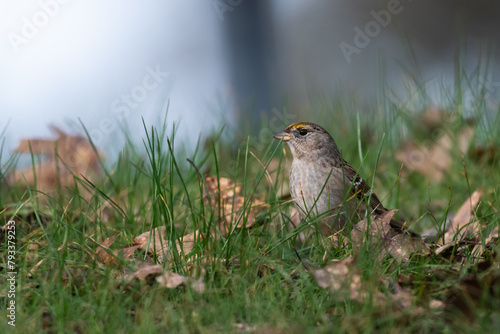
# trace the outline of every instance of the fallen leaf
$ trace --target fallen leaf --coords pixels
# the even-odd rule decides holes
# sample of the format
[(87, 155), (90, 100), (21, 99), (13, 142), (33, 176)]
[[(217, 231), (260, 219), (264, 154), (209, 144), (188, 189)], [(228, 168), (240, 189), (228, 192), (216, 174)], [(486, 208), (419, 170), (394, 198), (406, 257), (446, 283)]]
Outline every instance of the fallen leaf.
[(144, 266), (135, 272), (130, 275), (127, 276), (125, 280), (127, 283), (133, 281), (131, 280), (137, 279), (140, 281), (146, 281), (148, 284), (152, 282), (152, 279), (162, 274), (163, 270), (163, 269), (162, 265), (156, 264), (158, 265), (148, 265)]
[[(96, 249), (96, 254), (98, 258), (103, 264), (116, 266), (120, 264), (119, 263), (118, 258), (125, 259), (131, 257), (140, 246), (138, 245), (128, 247), (120, 249), (116, 249), (112, 251), (108, 248), (115, 242), (118, 235), (114, 236), (110, 237), (103, 241)], [(94, 242), (98, 243), (97, 242), (91, 238)]]
[(443, 125), (450, 117), (450, 113), (446, 110), (441, 109), (435, 106), (431, 106), (425, 110), (423, 114), (420, 115), (419, 120), (422, 124), (426, 128), (431, 131), (443, 126)]
[(434, 299), (432, 299), (429, 303), (429, 308), (432, 309), (436, 309), (441, 310), (445, 309), (445, 305), (446, 306), (442, 301)]
[(435, 143), (430, 146), (420, 146), (412, 142), (408, 142), (404, 143), (402, 148), (396, 152), (396, 158), (400, 161), (410, 170), (416, 171), (434, 181), (440, 181), (443, 177), (444, 173), (450, 166), (452, 159), (450, 155), (455, 144), (462, 153), (466, 153), (470, 141), (473, 136), (473, 131), (471, 127), (464, 127), (457, 137), (452, 137), (448, 134), (443, 134)]
[(206, 177), (205, 180), (206, 187), (204, 193), (204, 199), (210, 203), (214, 206), (218, 205), (218, 195), (220, 195), (221, 201), (234, 197), (241, 191), (242, 187), (241, 185), (236, 185), (234, 181), (224, 177), (214, 178), (216, 177)]
[(474, 246), (474, 248), (472, 252), (472, 254), (478, 254), (479, 256), (483, 255), (487, 247), (490, 247), (495, 245), (497, 240), (498, 240), (498, 226), (496, 226), (491, 232), (490, 234), (485, 240), (484, 244), (480, 243), (480, 244)]
[(185, 283), (188, 279), (188, 278), (177, 273), (169, 272), (165, 272), (161, 275), (156, 277), (156, 281), (160, 283), (160, 285), (169, 288), (175, 288), (180, 285)]
[[(145, 232), (135, 238), (134, 242), (138, 247), (140, 249), (144, 249), (149, 243), (148, 253), (155, 254), (160, 262), (170, 261), (172, 257), (171, 249), (169, 247), (169, 242), (166, 238), (166, 230), (164, 226), (153, 229), (151, 232)], [(179, 256), (183, 255), (186, 256), (193, 251), (196, 241), (200, 241), (205, 235), (197, 230), (179, 238), (176, 243), (175, 248)], [(150, 236), (154, 236), (154, 240), (150, 240)], [(188, 260), (191, 261), (196, 257), (192, 257)]]
[(472, 235), (473, 231), (481, 228), (476, 221), (476, 223), (472, 223), (475, 213), (477, 207), (480, 201), (482, 194), (480, 191), (476, 190), (462, 205), (453, 219), (448, 231), (445, 232), (444, 239), (444, 245), (450, 244), (455, 241), (462, 240)]
[[(320, 287), (330, 290), (334, 295), (337, 301), (340, 301), (348, 299), (365, 305), (368, 300), (378, 307), (389, 307), (398, 311), (412, 307), (416, 303), (415, 298), (412, 294), (410, 288), (403, 288), (396, 282), (391, 282), (390, 287), (392, 287), (393, 292), (389, 294), (385, 294), (371, 285), (364, 282), (359, 268), (355, 263), (355, 258), (351, 257), (341, 260), (334, 260), (323, 268), (319, 269), (308, 269), (311, 273)], [(381, 277), (379, 285), (388, 287), (388, 280)], [(423, 312), (423, 309), (417, 307), (414, 312)]]
[(204, 277), (207, 272), (202, 268), (201, 272), (198, 278), (196, 279), (192, 277), (186, 277), (177, 273), (169, 272), (171, 271), (166, 271), (161, 275), (156, 277), (156, 280), (161, 286), (172, 289), (182, 285), (190, 286), (194, 291), (201, 294), (205, 291)]
[(384, 294), (377, 290), (369, 291), (363, 283), (360, 270), (355, 264), (355, 258), (349, 257), (342, 260), (332, 260), (331, 263), (320, 269), (310, 271), (317, 283), (322, 288), (329, 289), (335, 296), (338, 301), (348, 299), (362, 304), (366, 299), (372, 297), (378, 303), (385, 299)]
[(53, 125), (50, 129), (57, 135), (57, 139), (23, 139), (19, 144), (16, 151), (21, 153), (38, 155), (43, 156), (44, 161), (35, 165), (35, 175), (32, 167), (21, 170), (15, 170), (11, 176), (12, 180), (24, 185), (27, 182), (30, 186), (34, 186), (36, 181), (37, 189), (44, 192), (48, 192), (61, 187), (75, 187), (74, 176), (79, 177), (85, 176), (86, 178), (91, 180), (101, 175), (101, 168), (99, 162), (99, 158), (102, 154), (95, 151), (90, 142), (83, 136), (73, 136), (69, 135)]
[(121, 259), (126, 259), (130, 257), (134, 254), (137, 249), (139, 249), (139, 245), (135, 245), (137, 246), (132, 246), (121, 249), (116, 249), (114, 252), (114, 254), (118, 257), (123, 258)]
[[(358, 292), (361, 280), (359, 269), (354, 266), (355, 260), (353, 257), (349, 257), (342, 260), (333, 260), (323, 268), (315, 270), (311, 272), (317, 283), (321, 288), (330, 289), (331, 292), (339, 292), (341, 291), (350, 292), (351, 298), (355, 300), (359, 298)], [(343, 289), (347, 287), (347, 290)], [(354, 292), (354, 295), (351, 293)]]
[(214, 208), (214, 212), (218, 215), (219, 222), (218, 226), (222, 234), (225, 235), (231, 232), (233, 228), (251, 228), (255, 226), (256, 222), (256, 216), (263, 208), (269, 205), (255, 198), (251, 203), (245, 204), (245, 197), (238, 195), (242, 189), (242, 186), (229, 179), (222, 177), (218, 179), (214, 177), (206, 177), (205, 182), (204, 201), (209, 204)]
[(459, 264), (463, 259), (463, 258), (467, 244), (460, 241), (454, 241), (437, 247), (434, 251), (434, 255), (439, 255), (444, 258), (447, 258)]
[[(206, 235), (197, 230), (193, 232), (185, 235), (178, 239), (176, 243), (176, 248), (178, 256), (184, 256), (184, 259), (188, 262), (193, 262), (197, 259), (198, 255), (193, 253), (189, 258), (187, 256), (193, 252), (196, 242), (200, 242)], [(167, 261), (172, 262), (172, 253), (165, 251), (160, 255), (158, 255), (158, 260), (161, 262)]]
[(497, 225), (492, 231), (490, 234), (490, 236), (486, 238), (485, 243), (486, 245), (493, 243), (498, 240), (499, 236), (498, 231), (499, 233), (499, 228)]
[(423, 242), (420, 238), (403, 233), (399, 233), (391, 237), (388, 241), (386, 239), (386, 247), (393, 258), (394, 258), (401, 262), (407, 262), (411, 255), (419, 253), (429, 253)]
[(411, 307), (415, 302), (415, 297), (411, 294), (411, 290), (408, 288), (402, 288), (397, 282), (393, 282), (393, 288), (394, 292), (391, 296), (391, 300), (393, 305), (397, 307), (395, 308), (401, 309), (405, 309)]
[(181, 285), (190, 286), (196, 293), (203, 293), (205, 289), (204, 278), (206, 271), (202, 268), (198, 278), (186, 277), (180, 274), (169, 271), (165, 271), (161, 265), (145, 265), (136, 271), (122, 278), (122, 279), (127, 285), (136, 279), (145, 282), (149, 285), (153, 285), (156, 281), (160, 286), (173, 289)]
[(380, 262), (388, 253), (395, 259), (399, 261), (408, 262), (410, 255), (426, 250), (425, 246), (422, 240), (418, 237), (405, 233), (400, 230), (391, 227), (391, 221), (394, 214), (397, 210), (393, 209), (371, 217), (370, 222), (365, 218), (353, 227), (351, 234), (351, 240), (355, 249), (359, 249), (367, 241), (366, 237), (369, 236), (371, 249), (373, 253)]
[(384, 239), (386, 235), (391, 229), (390, 222), (392, 218), (397, 210), (393, 209), (394, 210), (389, 210), (379, 215), (372, 215), (370, 221), (366, 218), (357, 223), (353, 228), (351, 232), (351, 239), (354, 247), (360, 247), (365, 240), (368, 231), (368, 235), (375, 237), (379, 239)]
[(109, 250), (109, 248), (115, 241), (118, 236), (119, 235), (117, 235), (106, 238), (96, 249), (96, 254), (103, 264), (108, 265), (118, 265), (118, 261), (117, 261), (115, 256), (111, 255), (109, 252), (113, 253)]
[(237, 196), (234, 203), (226, 203), (224, 206), (224, 212), (225, 230), (229, 230), (230, 227), (237, 223), (236, 228), (252, 228), (256, 223), (256, 215), (261, 211), (263, 206), (268, 206), (267, 204), (257, 199), (254, 199), (249, 210), (243, 211), (244, 199), (245, 198)]
[(265, 263), (263, 263), (258, 266), (258, 271), (257, 273), (260, 278), (267, 276), (276, 270), (276, 269), (273, 265)]
[[(149, 231), (145, 232), (134, 238), (134, 244), (138, 245), (140, 250), (148, 247), (147, 252), (155, 254), (161, 254), (168, 246), (168, 242), (166, 239), (166, 230), (165, 226), (161, 226)], [(149, 238), (153, 236), (153, 239)]]

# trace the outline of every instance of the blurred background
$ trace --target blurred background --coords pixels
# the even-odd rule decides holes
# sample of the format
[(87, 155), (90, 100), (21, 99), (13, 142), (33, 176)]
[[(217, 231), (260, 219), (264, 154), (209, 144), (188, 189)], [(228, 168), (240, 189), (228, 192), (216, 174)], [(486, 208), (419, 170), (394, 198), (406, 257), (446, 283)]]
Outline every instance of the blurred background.
[[(69, 132), (83, 133), (81, 121), (98, 147), (105, 151), (122, 148), (120, 129), (127, 125), (134, 140), (140, 141), (144, 134), (141, 117), (148, 125), (155, 124), (168, 112), (168, 122), (179, 122), (178, 138), (192, 142), (225, 124), (227, 131), (237, 131), (240, 124), (248, 122), (257, 127), (261, 115), (281, 114), (286, 105), (290, 115), (306, 115), (313, 107), (317, 96), (331, 97), (340, 89), (370, 100), (385, 83), (393, 87), (392, 94), (404, 93), (407, 81), (416, 79), (431, 91), (436, 84), (435, 104), (441, 99), (442, 88), (453, 83), (456, 72), (455, 64), (459, 54), (464, 70), (475, 71), (479, 63), (488, 67), (483, 77), (490, 98), (498, 100), (500, 89), (499, 58), (500, 26), (500, 1), (419, 0), (361, 1), (259, 0), (161, 1), (114, 0), (102, 1), (33, 0), (16, 1), (0, 0), (0, 128), (4, 145), (3, 159), (9, 156), (21, 138), (51, 137), (49, 125), (53, 124)], [(281, 117), (279, 126), (299, 119)]]

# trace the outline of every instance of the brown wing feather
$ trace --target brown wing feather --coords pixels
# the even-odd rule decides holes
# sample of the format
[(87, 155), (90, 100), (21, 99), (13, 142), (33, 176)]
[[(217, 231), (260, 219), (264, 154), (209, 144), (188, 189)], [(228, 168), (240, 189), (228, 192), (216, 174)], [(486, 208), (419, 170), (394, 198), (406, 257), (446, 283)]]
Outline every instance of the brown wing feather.
[(356, 195), (359, 200), (363, 201), (367, 200), (371, 192), (370, 206), (370, 210), (378, 214), (386, 211), (385, 207), (381, 203), (379, 199), (375, 193), (371, 191), (371, 189), (365, 181), (360, 177), (352, 166), (351, 167), (346, 161), (344, 167), (346, 171), (346, 176), (348, 176), (349, 181), (352, 185), (351, 190), (351, 194)]
[[(363, 201), (367, 200), (367, 196), (370, 196), (371, 189), (368, 185), (347, 162), (344, 162), (344, 167), (346, 171), (345, 175), (352, 175), (348, 179), (352, 185), (351, 190), (352, 195), (356, 194), (357, 198)], [(372, 191), (370, 202), (370, 210), (376, 214), (380, 214), (388, 210), (381, 204), (379, 199), (376, 194)], [(411, 235), (418, 236), (418, 234), (409, 230), (406, 222), (402, 220), (391, 219), (390, 225), (397, 230), (405, 231), (410, 233)]]

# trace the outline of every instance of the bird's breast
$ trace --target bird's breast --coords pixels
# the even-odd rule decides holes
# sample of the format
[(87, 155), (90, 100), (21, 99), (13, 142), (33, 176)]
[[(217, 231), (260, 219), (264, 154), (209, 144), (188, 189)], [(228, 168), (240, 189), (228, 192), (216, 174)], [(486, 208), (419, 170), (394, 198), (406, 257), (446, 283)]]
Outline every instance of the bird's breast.
[(337, 168), (325, 168), (317, 164), (294, 159), (290, 172), (290, 193), (296, 204), (304, 211), (320, 214), (336, 207), (342, 203), (344, 196), (344, 189), (343, 182), (338, 181), (343, 179)]

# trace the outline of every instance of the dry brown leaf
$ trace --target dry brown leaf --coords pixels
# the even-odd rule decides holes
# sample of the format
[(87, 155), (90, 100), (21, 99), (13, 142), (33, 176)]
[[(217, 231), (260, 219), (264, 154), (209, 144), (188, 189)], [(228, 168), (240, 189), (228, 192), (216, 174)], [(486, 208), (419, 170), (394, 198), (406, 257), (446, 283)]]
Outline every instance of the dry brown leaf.
[[(185, 258), (194, 250), (195, 242), (200, 241), (206, 236), (198, 230), (193, 232), (185, 235), (178, 239), (176, 245), (176, 249), (179, 256), (184, 256), (185, 260), (192, 263), (199, 257), (196, 253), (191, 255), (189, 258)], [(173, 255), (165, 250), (161, 255), (158, 252), (158, 259), (160, 262), (171, 261)]]
[(499, 239), (499, 233), (498, 235), (499, 229), (497, 225), (492, 231), (490, 234), (490, 236), (486, 238), (485, 243), (486, 245), (490, 244), (494, 242)]
[(443, 125), (450, 117), (450, 113), (446, 110), (441, 109), (435, 106), (430, 106), (432, 107), (427, 108), (422, 115), (420, 115), (419, 121), (428, 129), (432, 131), (433, 130), (443, 126)]
[(440, 300), (432, 299), (429, 303), (429, 307), (430, 309), (434, 309), (443, 310), (445, 308), (445, 304), (441, 301)]
[[(67, 187), (74, 187), (75, 183), (73, 178), (73, 174), (78, 177), (84, 176), (91, 180), (101, 175), (101, 169), (99, 163), (99, 157), (90, 143), (87, 139), (81, 136), (73, 136), (69, 135), (53, 125), (51, 129), (57, 135), (56, 139), (49, 140), (41, 139), (25, 139), (20, 142), (16, 150), (21, 153), (40, 155), (44, 157), (44, 162), (40, 163), (35, 166), (37, 189), (47, 192), (58, 188), (58, 186)], [(12, 176), (13, 181), (25, 184), (26, 180), (30, 186), (34, 186), (35, 182), (35, 176), (33, 173), (33, 168), (30, 167), (23, 170), (15, 170)]]
[[(211, 205), (214, 209), (220, 220), (219, 227), (220, 231), (224, 235), (231, 232), (234, 226), (237, 228), (250, 228), (255, 226), (256, 221), (255, 217), (267, 204), (255, 198), (250, 204), (245, 207), (245, 197), (238, 195), (242, 189), (242, 186), (229, 179), (223, 177), (219, 177), (220, 185), (219, 187), (217, 178), (213, 177), (205, 177), (206, 186), (204, 194), (204, 201)], [(220, 202), (220, 211), (219, 209)]]
[[(169, 261), (172, 255), (169, 248), (169, 242), (166, 238), (166, 230), (164, 226), (155, 228), (152, 232), (145, 232), (135, 238), (134, 242), (138, 247), (140, 249), (144, 249), (149, 244), (148, 253), (155, 254), (160, 262)], [(200, 241), (205, 235), (198, 230), (178, 238), (176, 245), (176, 249), (180, 257), (182, 255), (186, 256), (192, 252), (196, 241)], [(154, 236), (154, 240), (150, 241), (150, 236)], [(190, 257), (189, 261), (194, 260), (194, 257)]]
[(485, 239), (485, 243), (483, 245), (482, 243), (475, 245), (473, 249), (472, 254), (477, 254), (481, 257), (483, 255), (486, 249), (486, 247), (490, 246), (491, 247), (498, 239), (498, 226), (496, 226), (491, 232), (489, 236)]
[[(335, 293), (337, 300), (349, 299), (361, 303), (370, 296), (370, 292), (365, 289), (363, 285), (360, 270), (355, 264), (355, 259), (352, 257), (341, 260), (334, 260), (323, 268), (310, 271), (317, 283), (322, 288), (328, 289), (333, 293)], [(378, 299), (384, 297), (382, 293), (378, 291), (373, 291), (374, 299)]]
[(267, 206), (267, 204), (257, 199), (252, 202), (250, 210), (243, 211), (243, 197), (238, 196), (235, 199), (234, 207), (231, 203), (227, 203), (224, 207), (224, 218), (227, 228), (227, 229), (237, 223), (237, 228), (251, 228), (255, 225), (256, 221), (256, 216), (262, 209), (262, 207)]
[(412, 142), (403, 143), (403, 148), (396, 153), (396, 158), (402, 162), (408, 169), (416, 171), (434, 181), (439, 181), (443, 178), (444, 173), (449, 167), (452, 161), (450, 154), (454, 145), (457, 145), (459, 150), (464, 154), (467, 150), (469, 143), (473, 136), (473, 131), (471, 127), (466, 127), (459, 133), (458, 137), (452, 139), (449, 134), (443, 134), (431, 147), (419, 146)]
[(218, 200), (219, 188), (220, 190), (220, 197), (221, 201), (226, 200), (235, 196), (241, 192), (242, 186), (240, 185), (236, 185), (234, 181), (224, 177), (219, 177), (219, 183), (217, 177), (206, 177), (205, 179), (206, 189), (205, 187), (204, 199), (209, 202), (214, 206), (218, 205)]
[[(109, 247), (115, 242), (118, 235), (110, 237), (103, 241), (96, 249), (96, 254), (98, 258), (103, 264), (116, 266), (119, 265), (117, 258), (126, 259), (130, 257), (134, 254), (136, 250), (141, 247), (137, 245), (120, 249), (116, 249), (113, 251), (109, 250)], [(95, 242), (95, 240), (91, 239), (92, 240)]]
[(127, 284), (135, 279), (146, 282), (147, 284), (152, 285), (154, 281), (158, 282), (160, 286), (172, 289), (182, 285), (190, 286), (195, 291), (199, 293), (203, 293), (205, 288), (204, 281), (204, 277), (206, 272), (203, 268), (198, 278), (196, 279), (192, 277), (187, 277), (171, 271), (165, 271), (161, 265), (145, 265), (133, 273), (123, 277), (124, 282)]
[(351, 234), (351, 240), (355, 249), (359, 249), (366, 240), (367, 232), (371, 239), (371, 247), (378, 260), (382, 260), (388, 253), (397, 260), (405, 262), (409, 260), (410, 255), (426, 250), (423, 242), (420, 238), (404, 233), (391, 227), (390, 223), (394, 214), (398, 210), (394, 209), (372, 217), (368, 226), (368, 219), (364, 219), (353, 227)]
[(259, 277), (263, 277), (267, 276), (276, 270), (276, 268), (272, 265), (267, 263), (263, 263), (258, 266), (258, 275)]
[[(108, 248), (115, 242), (118, 235), (114, 235), (114, 236), (109, 237), (103, 241), (100, 245), (101, 247)], [(100, 247), (96, 248), (99, 249)]]
[[(353, 267), (353, 264), (355, 261), (353, 257), (349, 257), (342, 260), (332, 260), (330, 264), (327, 265), (323, 268), (313, 271), (312, 274), (316, 281), (318, 285), (322, 288), (329, 289), (333, 292), (337, 292), (341, 290), (344, 286), (349, 276), (359, 276), (358, 269)], [(356, 281), (360, 281), (360, 278), (356, 277), (352, 280)], [(357, 287), (355, 282), (353, 286)]]
[[(340, 301), (347, 299), (363, 304), (369, 299), (378, 307), (392, 307), (393, 309), (400, 310), (408, 308), (415, 304), (415, 298), (411, 293), (410, 288), (403, 288), (396, 282), (392, 282), (393, 293), (387, 296), (376, 288), (371, 287), (363, 281), (360, 269), (355, 264), (355, 258), (350, 257), (343, 260), (334, 260), (323, 268), (315, 270), (309, 270), (320, 287), (329, 289), (334, 295), (337, 300)], [(381, 278), (380, 285), (387, 285), (388, 281)]]
[(128, 280), (130, 275), (142, 268), (144, 268), (150, 266), (155, 265), (153, 258), (147, 255), (144, 257), (142, 254), (140, 257), (132, 256), (127, 259), (128, 264), (129, 265), (122, 268), (121, 269), (121, 274), (117, 276), (117, 280), (121, 282), (123, 281), (127, 281)]
[(132, 281), (133, 279), (137, 279), (140, 281), (152, 282), (151, 281), (150, 277), (155, 278), (163, 273), (163, 269), (162, 265), (157, 264), (159, 265), (148, 265), (144, 266), (135, 272), (130, 275), (127, 276), (125, 280), (127, 283)]
[(405, 309), (411, 307), (415, 302), (415, 298), (411, 293), (411, 292), (410, 288), (403, 288), (396, 282), (393, 283), (393, 288), (394, 292), (391, 296), (392, 304), (397, 307), (395, 308), (401, 309)]
[(368, 228), (368, 234), (379, 239), (383, 239), (387, 233), (391, 230), (390, 222), (396, 211), (399, 211), (396, 209), (392, 209), (394, 210), (389, 210), (377, 216), (373, 215), (370, 220), (369, 225), (367, 219), (363, 219), (363, 220), (356, 224), (351, 232), (351, 238), (353, 242), (353, 246), (358, 247), (365, 241), (366, 233)]
[(477, 222), (476, 223), (472, 223), (476, 209), (480, 201), (482, 194), (480, 191), (476, 190), (471, 196), (471, 197), (464, 202), (453, 219), (448, 231), (445, 232), (444, 239), (444, 245), (452, 243), (455, 241), (459, 241), (470, 236), (477, 229), (481, 229)]
[(394, 214), (398, 210), (390, 210), (383, 213), (379, 216), (372, 216), (369, 224), (366, 218), (361, 221), (354, 226), (351, 232), (351, 239), (354, 249), (359, 250), (365, 242), (367, 235), (370, 237), (371, 243), (371, 247), (376, 258), (380, 261), (387, 255), (388, 251), (385, 246), (387, 235), (391, 230), (390, 222)]
[(137, 246), (133, 246), (121, 249), (116, 249), (114, 252), (115, 256), (119, 257), (123, 259), (126, 259), (130, 257), (134, 254), (137, 249), (139, 249), (139, 245), (135, 245)]
[(391, 236), (387, 239), (385, 244), (387, 249), (393, 258), (399, 261), (407, 262), (412, 254), (429, 254), (429, 251), (425, 245), (421, 238), (403, 233), (396, 233)]
[(189, 278), (181, 275), (177, 273), (167, 271), (162, 273), (162, 275), (156, 277), (156, 281), (162, 286), (168, 288), (173, 289), (189, 280)]
[(163, 272), (162, 275), (156, 277), (156, 280), (161, 286), (172, 289), (182, 285), (190, 286), (194, 291), (201, 294), (205, 291), (204, 277), (206, 272), (203, 268), (198, 278), (196, 279), (192, 277), (186, 277), (182, 275), (168, 271)]
[[(162, 251), (168, 247), (168, 242), (166, 239), (166, 230), (165, 226), (161, 226), (149, 231), (145, 232), (134, 238), (134, 244), (138, 245), (140, 250), (148, 247), (147, 253), (160, 254), (164, 252)], [(155, 239), (150, 240), (150, 237), (152, 237)]]
[(115, 256), (112, 255), (108, 252), (110, 252), (109, 248), (115, 241), (118, 236), (119, 235), (117, 235), (109, 237), (100, 244), (96, 249), (96, 254), (102, 263), (106, 265), (117, 265), (118, 263)]

